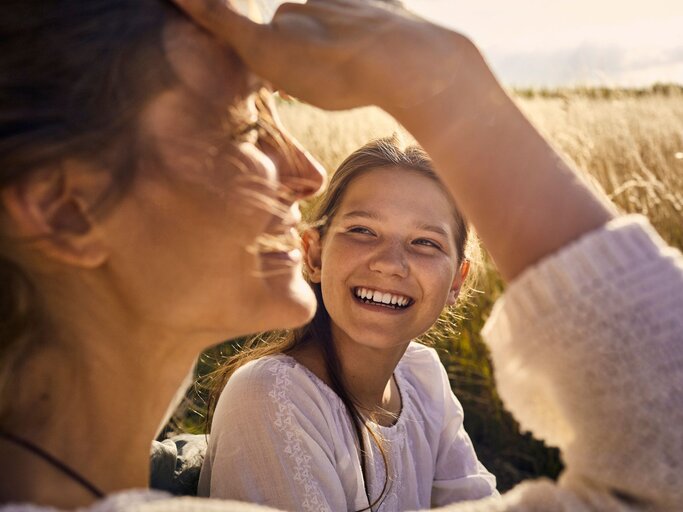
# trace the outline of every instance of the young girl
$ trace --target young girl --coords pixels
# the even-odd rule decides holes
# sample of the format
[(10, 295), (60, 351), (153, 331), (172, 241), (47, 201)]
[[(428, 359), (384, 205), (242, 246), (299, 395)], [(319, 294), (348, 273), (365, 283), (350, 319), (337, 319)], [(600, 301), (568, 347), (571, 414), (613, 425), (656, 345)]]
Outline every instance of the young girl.
[(445, 306), (454, 304), (469, 268), (465, 255), (467, 226), (432, 170), (430, 159), (417, 147), (401, 148), (396, 139), (379, 139), (351, 154), (337, 170), (314, 218), (321, 225), (304, 233), (306, 271), (318, 299), (318, 311), (311, 323), (242, 354), (224, 370), (228, 381), (214, 411), (210, 447), (200, 480), (200, 494), (261, 503), (288, 510), (410, 510), (495, 495), (495, 478), (479, 463), (463, 424), (463, 410), (450, 389), (448, 378), (434, 350), (410, 341), (424, 332), (434, 323)]

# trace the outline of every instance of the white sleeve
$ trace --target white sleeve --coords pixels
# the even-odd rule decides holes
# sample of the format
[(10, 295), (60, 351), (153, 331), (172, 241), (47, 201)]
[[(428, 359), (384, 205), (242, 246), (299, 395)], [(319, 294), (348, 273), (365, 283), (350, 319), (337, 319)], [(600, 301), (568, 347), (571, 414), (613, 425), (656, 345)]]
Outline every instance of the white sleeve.
[(484, 502), (446, 508), (451, 512), (476, 511), (617, 511), (662, 511), (683, 510), (683, 368), (683, 259), (678, 251), (668, 247), (642, 217), (626, 217), (607, 224), (529, 269), (512, 284), (494, 310), (484, 332), (492, 354), (499, 390), (505, 403), (524, 428), (561, 449), (566, 468), (557, 485), (547, 481), (525, 482), (504, 496), (500, 503)]
[(308, 511), (347, 510), (345, 494), (334, 466), (333, 432), (329, 430), (324, 401), (311, 382), (285, 364), (274, 361), (264, 364), (258, 361), (235, 372), (222, 394), (213, 419), (211, 439), (207, 461), (202, 471), (200, 486), (210, 486), (210, 497), (253, 502), (285, 510)]
[(464, 413), (461, 405), (453, 393), (445, 370), (437, 357), (434, 373), (439, 372), (441, 377), (440, 393), (442, 396), (443, 424), (438, 446), (434, 480), (432, 490), (432, 506), (436, 507), (450, 504), (455, 502), (479, 499), (490, 496), (497, 495), (495, 477), (479, 462), (473, 446), (463, 424)]
[(560, 485), (588, 496), (603, 492), (625, 502), (643, 503), (663, 510), (683, 510), (683, 428), (683, 288), (683, 261), (679, 252), (668, 247), (643, 217), (628, 217), (616, 220), (581, 239), (520, 278), (509, 291), (507, 302), (500, 303), (487, 330), (502, 398), (522, 425), (561, 450), (566, 467)]

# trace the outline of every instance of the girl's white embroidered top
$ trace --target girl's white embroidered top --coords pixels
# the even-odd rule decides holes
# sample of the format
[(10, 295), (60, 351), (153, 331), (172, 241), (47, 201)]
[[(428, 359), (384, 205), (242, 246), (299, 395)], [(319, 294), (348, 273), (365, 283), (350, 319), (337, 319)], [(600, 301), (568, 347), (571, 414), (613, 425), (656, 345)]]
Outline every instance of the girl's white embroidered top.
[[(235, 373), (228, 383), (217, 405), (207, 457), (200, 478), (199, 495), (261, 503), (287, 510), (318, 511), (360, 510), (368, 506), (356, 439), (350, 418), (340, 398), (309, 370), (284, 354), (250, 362)], [(394, 375), (401, 394), (402, 411), (392, 427), (372, 426), (383, 439), (388, 461), (389, 489), (378, 510), (392, 511), (418, 509), (495, 495), (495, 479), (478, 461), (469, 438), (463, 429), (463, 409), (451, 391), (446, 373), (434, 350), (412, 342), (397, 367)], [(381, 494), (386, 474), (380, 453), (365, 431), (365, 445), (374, 447), (369, 456), (368, 487), (373, 500)]]

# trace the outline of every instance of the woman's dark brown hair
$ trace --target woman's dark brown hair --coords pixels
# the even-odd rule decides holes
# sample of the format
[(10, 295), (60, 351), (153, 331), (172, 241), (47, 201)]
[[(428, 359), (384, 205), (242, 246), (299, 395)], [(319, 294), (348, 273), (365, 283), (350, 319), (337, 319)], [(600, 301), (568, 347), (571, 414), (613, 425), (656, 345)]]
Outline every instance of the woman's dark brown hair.
[[(36, 170), (59, 166), (65, 158), (86, 159), (110, 171), (111, 182), (106, 199), (119, 195), (133, 179), (138, 155), (137, 119), (144, 106), (154, 97), (173, 82), (173, 76), (165, 60), (162, 42), (162, 31), (169, 16), (180, 16), (169, 2), (155, 0), (4, 0), (0, 6), (0, 189), (20, 182)], [(0, 427), (7, 418), (9, 401), (7, 388), (17, 367), (42, 335), (48, 320), (41, 311), (39, 299), (20, 263), (9, 258), (7, 249), (12, 242), (0, 231)]]
[[(384, 486), (380, 495), (373, 500), (367, 488), (367, 478), (365, 478), (369, 507), (363, 510), (371, 509), (381, 502), (389, 488), (387, 458), (380, 438), (367, 423), (360, 411), (358, 402), (350, 393), (344, 380), (340, 363), (332, 338), (329, 315), (323, 302), (320, 284), (310, 283), (317, 299), (317, 308), (314, 318), (307, 325), (290, 331), (266, 333), (248, 341), (240, 353), (229, 359), (208, 377), (212, 391), (209, 397), (207, 423), (209, 428), (218, 397), (231, 375), (240, 367), (248, 362), (265, 356), (291, 352), (294, 348), (313, 343), (319, 346), (325, 362), (327, 374), (332, 388), (345, 405), (353, 424), (360, 449), (361, 469), (365, 477), (367, 450), (364, 446), (362, 433), (365, 428), (379, 448), (384, 461), (385, 473)], [(418, 173), (439, 182), (429, 157), (419, 146), (414, 145), (403, 148), (397, 136), (373, 140), (346, 158), (331, 178), (328, 189), (309, 220), (312, 225), (316, 225), (322, 240), (343, 199), (345, 191), (356, 178), (369, 171), (382, 168), (395, 168)], [(453, 213), (458, 261), (464, 261), (468, 235), (468, 226), (454, 206)]]

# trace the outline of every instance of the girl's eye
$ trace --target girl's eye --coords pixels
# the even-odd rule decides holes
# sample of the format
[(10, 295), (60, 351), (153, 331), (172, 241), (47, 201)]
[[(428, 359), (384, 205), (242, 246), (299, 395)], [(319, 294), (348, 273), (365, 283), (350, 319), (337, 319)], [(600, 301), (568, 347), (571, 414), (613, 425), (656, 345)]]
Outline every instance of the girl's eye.
[(427, 247), (431, 247), (437, 249), (442, 250), (442, 249), (441, 245), (434, 241), (433, 240), (421, 238), (422, 239), (418, 239), (413, 242), (414, 244), (423, 246)]
[(369, 229), (365, 227), (361, 226), (355, 226), (348, 229), (347, 232), (352, 233), (364, 234), (373, 235), (374, 233)]

